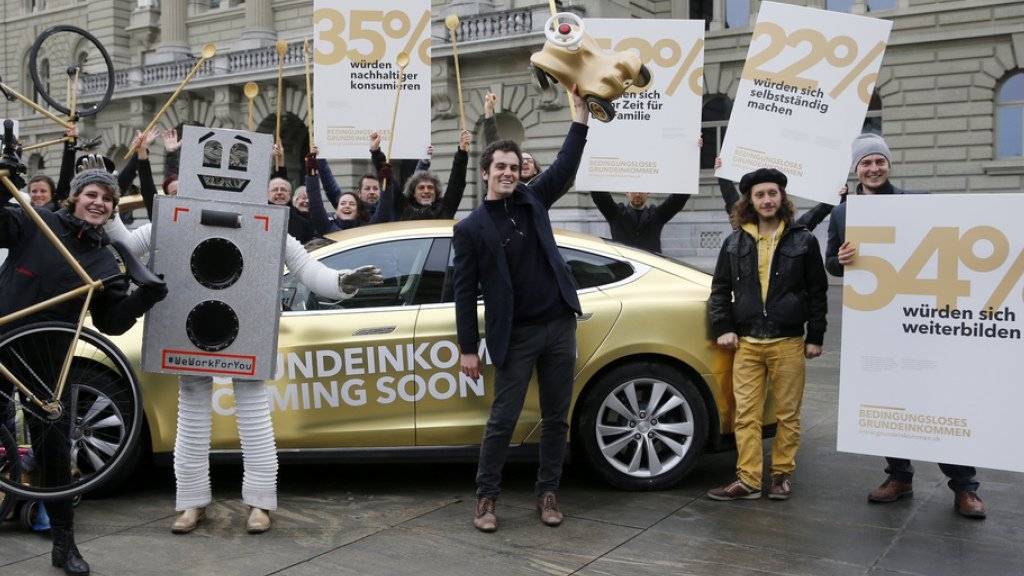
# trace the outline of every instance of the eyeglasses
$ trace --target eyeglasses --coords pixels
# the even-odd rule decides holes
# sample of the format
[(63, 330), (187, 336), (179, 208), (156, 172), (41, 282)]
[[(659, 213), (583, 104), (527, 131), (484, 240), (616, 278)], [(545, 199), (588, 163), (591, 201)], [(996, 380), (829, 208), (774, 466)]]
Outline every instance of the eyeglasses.
[(526, 238), (526, 234), (518, 228), (518, 224), (514, 217), (510, 213), (508, 205), (508, 199), (505, 199), (503, 204), (508, 220), (513, 226), (513, 234), (506, 238), (502, 243), (502, 247), (506, 247), (513, 239), (515, 234), (518, 234), (520, 238)]

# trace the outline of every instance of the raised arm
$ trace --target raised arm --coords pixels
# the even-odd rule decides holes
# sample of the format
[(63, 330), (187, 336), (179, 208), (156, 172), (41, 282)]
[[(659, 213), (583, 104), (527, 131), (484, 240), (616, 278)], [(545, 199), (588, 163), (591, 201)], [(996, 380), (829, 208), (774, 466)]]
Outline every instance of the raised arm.
[(821, 202), (803, 214), (797, 219), (797, 223), (806, 227), (808, 230), (813, 231), (826, 217), (830, 215), (834, 205)]
[(656, 218), (663, 223), (667, 223), (684, 208), (690, 196), (689, 194), (670, 194), (655, 210)]
[(590, 193), (592, 200), (600, 212), (609, 223), (616, 219), (619, 213), (616, 205), (610, 193), (603, 191), (592, 191)]
[(306, 156), (306, 172), (304, 180), (307, 195), (309, 199), (309, 214), (314, 233), (321, 236), (337, 229), (330, 220), (325, 208), (320, 189), (320, 179), (314, 167), (318, 164), (315, 154), (311, 154)]
[(326, 159), (317, 159), (320, 181), (328, 200), (335, 209), (341, 195), (342, 191), (335, 178)]
[[(151, 165), (148, 157), (149, 147), (158, 135), (154, 129), (145, 135), (138, 131), (133, 143), (138, 142), (137, 151), (125, 168), (126, 172), (130, 166), (134, 173), (136, 166), (139, 179), (140, 191), (149, 219), (152, 220), (153, 214), (153, 200), (157, 192), (152, 176)], [(120, 180), (123, 174), (119, 174), (119, 185), (125, 190), (135, 175), (128, 179), (128, 183), (122, 184)]]
[(390, 163), (385, 163), (382, 167), (379, 175), (386, 184), (384, 189), (378, 201), (377, 208), (369, 221), (369, 224), (385, 223), (395, 221), (396, 217), (394, 202), (394, 196), (396, 193), (397, 185), (392, 177), (392, 169)]
[(441, 218), (448, 219), (453, 218), (461, 202), (466, 186), (466, 174), (468, 166), (468, 152), (471, 142), (471, 133), (467, 130), (461, 133), (459, 145), (454, 157), (451, 171), (442, 201)]
[(555, 160), (550, 167), (534, 178), (527, 186), (536, 193), (547, 208), (551, 207), (558, 199), (568, 191), (569, 184), (573, 181), (579, 166), (588, 131), (589, 111), (580, 96), (574, 90), (573, 95), (573, 104), (576, 108), (578, 121), (572, 123), (565, 140)]
[(484, 133), (484, 145), (486, 146), (498, 140), (499, 136), (495, 114), (497, 103), (497, 96), (491, 92), (487, 92), (484, 97), (484, 119), (483, 123)]
[[(733, 206), (739, 201), (740, 197), (733, 182), (729, 180), (721, 178), (717, 178), (719, 189), (725, 205), (726, 214), (731, 216)], [(716, 157), (714, 166), (716, 170), (722, 166), (721, 157)]]
[(119, 241), (127, 247), (131, 254), (139, 258), (150, 252), (151, 242), (151, 234), (152, 224), (148, 223), (133, 230), (129, 231), (120, 218), (115, 215), (104, 226), (104, 231), (111, 241)]
[(425, 153), (425, 157), (418, 160), (413, 173), (423, 171), (429, 171), (432, 165), (433, 145), (428, 145)]
[[(60, 171), (58, 181), (53, 196), (53, 201), (56, 206), (60, 206), (62, 202), (68, 198), (70, 194), (70, 183), (75, 174), (75, 167), (76, 153), (74, 141), (65, 141), (63, 149)], [(73, 138), (77, 138), (78, 134), (77, 124), (73, 126), (65, 132), (65, 136)]]

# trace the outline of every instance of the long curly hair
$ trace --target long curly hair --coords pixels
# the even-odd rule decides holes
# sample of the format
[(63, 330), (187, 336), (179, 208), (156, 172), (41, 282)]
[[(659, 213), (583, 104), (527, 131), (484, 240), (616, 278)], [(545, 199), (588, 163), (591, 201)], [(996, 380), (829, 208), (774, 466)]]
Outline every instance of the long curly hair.
[(410, 203), (415, 206), (419, 205), (415, 198), (415, 190), (417, 185), (422, 181), (427, 180), (433, 183), (435, 190), (434, 198), (432, 205), (438, 204), (441, 200), (442, 191), (440, 181), (432, 172), (424, 171), (420, 171), (413, 174), (406, 183), (405, 187), (404, 194)]
[[(738, 228), (746, 223), (758, 223), (758, 215), (754, 207), (750, 194), (744, 194), (735, 204), (730, 215), (730, 222), (734, 228)], [(780, 205), (776, 214), (788, 227), (792, 225), (795, 213), (795, 208), (784, 188), (780, 187), (781, 197)]]

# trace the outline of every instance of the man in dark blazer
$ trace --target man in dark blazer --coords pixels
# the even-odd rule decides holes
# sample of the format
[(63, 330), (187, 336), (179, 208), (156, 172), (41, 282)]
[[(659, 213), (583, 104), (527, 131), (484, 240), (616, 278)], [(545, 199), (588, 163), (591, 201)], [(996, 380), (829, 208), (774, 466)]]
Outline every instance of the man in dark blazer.
[(555, 527), (563, 521), (556, 499), (564, 458), (576, 352), (576, 317), (581, 311), (575, 284), (557, 249), (548, 214), (549, 208), (566, 192), (578, 169), (586, 138), (589, 113), (580, 96), (573, 94), (577, 120), (573, 123), (553, 165), (526, 184), (520, 182), (522, 155), (517, 143), (506, 140), (491, 143), (480, 157), (480, 172), (487, 191), (484, 202), (454, 227), (454, 290), (462, 372), (475, 380), (480, 374), (477, 304), (478, 285), (483, 294), (487, 348), (496, 368), (495, 395), (481, 447), (477, 476), (477, 502), (473, 525), (484, 532), (493, 532), (497, 527), (495, 505), (500, 489), (501, 472), (534, 368), (538, 374), (542, 421), (538, 478), (536, 486), (537, 504), (542, 523)]

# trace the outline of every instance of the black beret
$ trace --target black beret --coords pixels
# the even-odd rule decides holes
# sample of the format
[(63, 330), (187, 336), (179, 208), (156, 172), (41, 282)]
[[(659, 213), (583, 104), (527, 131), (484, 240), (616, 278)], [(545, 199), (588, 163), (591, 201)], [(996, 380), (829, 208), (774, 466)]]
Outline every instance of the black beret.
[(776, 183), (780, 189), (785, 189), (787, 182), (787, 177), (781, 171), (771, 168), (760, 168), (752, 172), (747, 173), (741, 178), (739, 186), (742, 194), (748, 195), (754, 185), (769, 182)]

